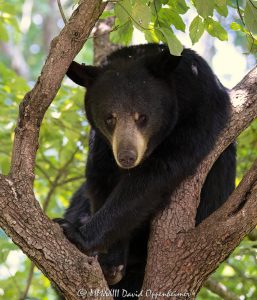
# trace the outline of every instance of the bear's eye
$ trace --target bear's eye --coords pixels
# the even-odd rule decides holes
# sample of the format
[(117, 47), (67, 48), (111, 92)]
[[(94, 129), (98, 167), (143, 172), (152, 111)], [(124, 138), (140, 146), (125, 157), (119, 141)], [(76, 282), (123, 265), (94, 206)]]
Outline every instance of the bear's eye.
[(136, 124), (141, 127), (144, 127), (147, 123), (147, 116), (144, 114), (139, 114), (135, 120)]
[(115, 127), (116, 123), (116, 121), (117, 121), (115, 116), (114, 115), (110, 115), (106, 118), (105, 122), (107, 127), (111, 129), (113, 129)]

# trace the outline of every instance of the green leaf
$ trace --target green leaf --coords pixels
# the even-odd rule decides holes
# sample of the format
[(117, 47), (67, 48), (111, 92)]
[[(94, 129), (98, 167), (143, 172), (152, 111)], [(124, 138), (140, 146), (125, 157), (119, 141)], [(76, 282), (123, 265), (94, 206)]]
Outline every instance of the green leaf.
[(137, 0), (134, 2), (138, 2), (144, 5), (148, 5), (149, 1), (150, 0)]
[(133, 31), (133, 26), (131, 21), (126, 22), (125, 24), (120, 24), (116, 19), (115, 25), (118, 26), (119, 26), (116, 30), (110, 33), (110, 38), (113, 43), (121, 44), (123, 45), (127, 45), (131, 42)]
[(15, 5), (13, 4), (6, 3), (6, 1), (2, 2), (0, 2), (0, 11), (6, 13), (10, 14), (11, 15), (15, 15), (17, 13), (17, 9)]
[(140, 30), (148, 28), (148, 26), (151, 20), (151, 8), (147, 5), (141, 3), (137, 1), (133, 7), (132, 14), (132, 19), (134, 26), (138, 28)]
[(212, 16), (213, 14), (215, 3), (213, 0), (195, 0), (195, 6), (197, 10), (198, 14), (205, 18), (209, 16)]
[(0, 170), (2, 174), (6, 174), (7, 175), (9, 173), (10, 169), (10, 163), (9, 159), (4, 159), (3, 161), (1, 157), (1, 159)]
[(218, 13), (222, 16), (227, 17), (228, 15), (228, 9), (227, 5), (223, 6), (221, 6), (215, 5), (215, 8)]
[(0, 40), (5, 41), (3, 42), (7, 42), (9, 39), (8, 33), (5, 27), (1, 21), (0, 24)]
[(160, 4), (164, 4), (164, 5), (168, 3), (170, 1), (168, 0), (150, 0), (147, 2), (152, 3), (157, 2), (155, 3), (159, 2)]
[(215, 0), (215, 4), (218, 6), (227, 6), (227, 0)]
[(223, 28), (219, 22), (215, 21), (211, 18), (207, 18), (205, 21), (205, 28), (210, 35), (214, 37), (216, 37), (222, 41), (227, 41), (228, 39), (228, 35), (225, 29)]
[(171, 18), (171, 22), (175, 27), (177, 29), (183, 31), (181, 32), (185, 32), (185, 22), (184, 24), (183, 20), (179, 14), (175, 12), (171, 11), (170, 14)]
[(247, 46), (250, 52), (253, 53), (257, 53), (257, 40), (252, 38), (252, 35), (251, 37), (248, 33), (248, 35), (246, 35), (247, 41)]
[(121, 24), (125, 23), (129, 20), (132, 13), (132, 7), (130, 1), (131, 0), (123, 0), (118, 2), (117, 2), (114, 8), (114, 11), (116, 16), (120, 21)]
[(105, 19), (109, 17), (111, 17), (115, 15), (113, 10), (107, 10), (109, 11), (104, 11), (100, 17), (100, 19)]
[(17, 250), (18, 248), (17, 246), (10, 241), (8, 240), (3, 240), (2, 238), (1, 243), (1, 252), (3, 249), (11, 251), (9, 250)]
[(257, 33), (257, 1), (251, 0), (252, 1), (247, 0), (245, 9), (244, 14), (244, 18), (246, 26), (250, 32), (251, 31), (254, 35), (255, 34)]
[(180, 56), (183, 50), (183, 46), (179, 40), (177, 38), (173, 32), (170, 28), (158, 28), (158, 32), (159, 31), (163, 34), (164, 38), (163, 41), (167, 43), (171, 54), (176, 56)]
[(200, 16), (196, 16), (191, 23), (189, 29), (189, 33), (192, 43), (193, 44), (197, 43), (201, 37), (204, 31), (204, 24), (202, 18)]
[(230, 24), (230, 28), (235, 31), (241, 31), (243, 29), (241, 25), (235, 22), (233, 22)]
[(14, 28), (18, 33), (20, 30), (16, 17), (15, 19), (15, 17), (7, 17), (9, 18), (4, 18), (4, 23), (5, 23), (13, 27), (14, 27)]
[(179, 14), (184, 14), (188, 11), (189, 7), (187, 5), (185, 0), (169, 0), (168, 5)]
[(184, 32), (185, 32), (185, 23), (184, 23), (182, 18), (181, 17), (177, 12), (170, 8), (162, 8), (158, 14), (158, 17), (161, 22), (167, 27), (171, 25), (171, 24), (175, 26), (175, 28)]
[(156, 1), (152, 1), (150, 5), (152, 13), (152, 15), (156, 16), (156, 13), (157, 15), (159, 11), (162, 7), (162, 5), (161, 0), (154, 0)]
[(158, 43), (159, 41), (159, 39), (157, 35), (156, 34), (156, 30), (154, 28), (150, 28), (150, 30), (146, 30), (144, 33), (145, 35), (145, 39), (149, 42), (154, 43)]

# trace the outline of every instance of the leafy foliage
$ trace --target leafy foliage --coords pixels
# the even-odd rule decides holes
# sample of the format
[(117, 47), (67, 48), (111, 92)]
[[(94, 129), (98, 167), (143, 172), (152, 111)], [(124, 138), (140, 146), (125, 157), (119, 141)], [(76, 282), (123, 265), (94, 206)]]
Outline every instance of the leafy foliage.
[[(137, 0), (122, 0), (116, 2), (114, 9), (116, 17), (115, 25), (119, 28), (111, 34), (112, 41), (116, 43), (118, 39), (122, 44), (127, 45), (131, 42), (133, 30), (134, 27), (144, 32), (147, 42), (163, 42), (168, 44), (171, 54), (179, 56), (183, 48), (181, 42), (175, 36), (177, 30), (184, 32), (189, 28), (189, 35), (193, 44), (197, 42), (206, 30), (212, 36), (224, 41), (228, 40), (227, 32), (225, 28), (228, 24), (221, 25), (220, 21), (223, 17), (227, 17), (229, 9), (236, 12), (240, 10), (241, 20), (236, 19), (239, 25), (245, 24), (245, 26), (239, 26), (235, 29), (244, 33), (248, 38), (251, 37), (251, 41), (248, 48), (252, 51), (255, 51), (257, 24), (257, 1), (253, 1), (247, 0), (245, 4), (240, 7), (233, 1), (221, 0), (195, 0), (191, 1), (181, 0), (151, 0), (147, 1)], [(186, 21), (188, 12), (194, 10), (196, 15), (191, 22)], [(231, 29), (236, 27), (231, 25)]]
[(204, 23), (202, 19), (198, 14), (193, 20), (190, 25), (189, 29), (189, 33), (192, 43), (193, 44), (194, 44), (199, 41), (199, 40), (204, 32)]
[(9, 39), (8, 26), (11, 25), (14, 29), (18, 31), (20, 29), (19, 28), (16, 17), (17, 10), (15, 6), (13, 5), (4, 1), (0, 1), (0, 40), (7, 42)]

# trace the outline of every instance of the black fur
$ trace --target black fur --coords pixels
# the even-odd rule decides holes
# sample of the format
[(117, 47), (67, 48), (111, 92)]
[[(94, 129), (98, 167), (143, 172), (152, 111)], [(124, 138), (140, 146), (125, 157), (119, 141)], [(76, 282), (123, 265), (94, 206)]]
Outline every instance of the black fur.
[[(194, 173), (200, 161), (210, 152), (219, 133), (224, 127), (229, 118), (230, 103), (228, 94), (206, 62), (192, 50), (184, 49), (181, 57), (171, 56), (166, 45), (149, 44), (124, 48), (115, 52), (109, 56), (105, 65), (100, 67), (82, 67), (73, 63), (67, 73), (69, 77), (79, 84), (87, 87), (85, 102), (87, 118), (92, 126), (89, 145), (89, 151), (86, 169), (86, 181), (74, 196), (61, 224), (67, 237), (83, 251), (90, 253), (95, 251), (100, 252), (99, 259), (103, 268), (121, 265), (125, 266), (123, 279), (110, 288), (125, 289), (129, 292), (140, 291), (146, 260), (150, 220), (154, 214), (168, 203), (171, 194), (183, 179)], [(107, 136), (109, 131), (105, 128), (104, 117), (113, 109), (122, 113), (138, 111), (147, 115), (148, 127), (143, 134), (149, 135), (149, 142), (143, 161), (136, 167), (128, 170), (120, 169), (116, 163)], [(215, 163), (206, 179), (202, 192), (196, 220), (196, 225), (223, 204), (234, 188), (235, 170), (235, 148), (232, 143)]]

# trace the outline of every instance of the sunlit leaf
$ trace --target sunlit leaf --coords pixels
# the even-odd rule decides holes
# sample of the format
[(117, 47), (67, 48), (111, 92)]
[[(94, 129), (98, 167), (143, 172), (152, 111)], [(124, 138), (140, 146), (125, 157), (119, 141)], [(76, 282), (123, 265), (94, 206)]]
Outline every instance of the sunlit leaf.
[(119, 43), (123, 45), (127, 45), (131, 42), (133, 31), (133, 26), (131, 21), (126, 22), (125, 24), (120, 24), (117, 20), (115, 24), (116, 24), (117, 28), (116, 30), (110, 33), (110, 38), (113, 43)]
[(205, 28), (209, 34), (215, 37), (216, 37), (222, 41), (227, 41), (228, 39), (228, 35), (226, 30), (222, 27), (220, 23), (216, 21), (211, 18), (209, 18), (205, 20)]
[(257, 1), (255, 0), (247, 0), (245, 9), (244, 14), (244, 18), (246, 26), (252, 33), (257, 34)]
[(118, 1), (115, 6), (114, 9), (115, 14), (118, 19), (119, 19), (121, 24), (125, 23), (129, 20), (132, 13), (132, 6), (130, 0), (121, 0), (123, 1)]
[(197, 10), (198, 14), (205, 18), (209, 16), (212, 16), (213, 14), (215, 3), (215, 1), (211, 0), (195, 0), (195, 6)]
[(200, 16), (196, 16), (191, 23), (189, 29), (189, 33), (192, 43), (194, 44), (199, 41), (204, 31), (204, 23), (201, 17)]
[(183, 46), (179, 40), (177, 38), (173, 32), (170, 28), (158, 28), (158, 30), (162, 33), (169, 48), (171, 54), (176, 56), (180, 56), (182, 52), (183, 48)]
[(149, 28), (148, 27), (149, 22), (150, 24), (151, 18), (151, 8), (147, 5), (145, 5), (139, 2), (136, 2), (133, 8), (132, 13), (132, 17), (133, 25), (139, 29), (140, 30)]

